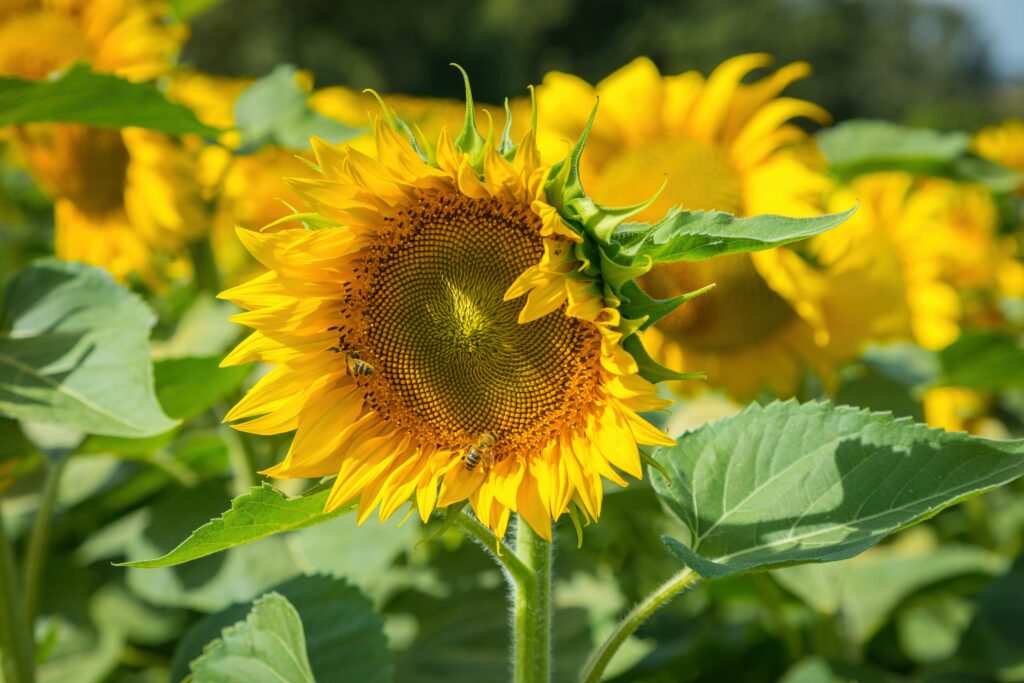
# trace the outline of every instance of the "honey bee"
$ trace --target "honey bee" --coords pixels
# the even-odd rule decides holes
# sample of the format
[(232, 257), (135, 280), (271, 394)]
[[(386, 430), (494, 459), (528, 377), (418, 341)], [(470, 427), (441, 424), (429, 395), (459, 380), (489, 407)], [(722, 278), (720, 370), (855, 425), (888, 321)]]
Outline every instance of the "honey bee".
[(346, 364), (349, 375), (356, 377), (373, 375), (375, 371), (374, 367), (368, 363), (360, 359), (360, 353), (356, 350), (348, 350), (346, 358)]
[(465, 457), (465, 467), (467, 471), (473, 471), (481, 462), (486, 460), (485, 469), (489, 469), (490, 465), (490, 451), (495, 442), (495, 438), (490, 433), (484, 432), (478, 439), (476, 444), (470, 448)]

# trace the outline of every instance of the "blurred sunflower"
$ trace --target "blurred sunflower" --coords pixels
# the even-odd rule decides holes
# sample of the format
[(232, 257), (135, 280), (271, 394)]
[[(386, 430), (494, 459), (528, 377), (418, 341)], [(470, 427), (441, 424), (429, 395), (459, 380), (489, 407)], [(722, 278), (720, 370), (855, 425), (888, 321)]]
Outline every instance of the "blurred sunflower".
[[(821, 214), (832, 185), (822, 171), (817, 152), (807, 144), (807, 135), (790, 121), (800, 116), (824, 124), (829, 114), (811, 102), (779, 96), (787, 86), (811, 72), (807, 63), (793, 63), (751, 83), (740, 82), (752, 71), (770, 64), (768, 55), (752, 53), (725, 61), (707, 79), (695, 71), (663, 77), (651, 61), (639, 58), (593, 87), (576, 77), (560, 73), (547, 74), (537, 95), (542, 108), (558, 114), (541, 129), (541, 148), (546, 154), (558, 149), (581, 129), (596, 95), (602, 104), (581, 171), (584, 184), (599, 202), (630, 204), (654, 194), (665, 183), (660, 195), (638, 218), (650, 220), (674, 205), (690, 210), (719, 210), (742, 216), (763, 213), (804, 216)], [(700, 262), (658, 265), (640, 281), (648, 292), (661, 299), (676, 296), (714, 282), (716, 288), (664, 318), (645, 334), (644, 342), (659, 361), (673, 368), (707, 371), (709, 382), (747, 399), (766, 387), (781, 395), (793, 395), (807, 364), (826, 375), (839, 359), (854, 355), (865, 337), (882, 337), (895, 331), (883, 304), (898, 286), (896, 262), (870, 246), (856, 245), (857, 230), (845, 226), (796, 247), (723, 257)]]
[[(197, 159), (199, 181), (204, 198), (213, 206), (211, 241), (219, 270), (228, 282), (237, 283), (252, 276), (258, 267), (238, 241), (235, 231), (236, 225), (253, 230), (293, 213), (289, 208), (301, 200), (285, 180), (286, 177), (308, 174), (308, 168), (300, 157), (312, 159), (308, 151), (287, 149), (274, 145), (266, 145), (257, 150), (242, 154), (235, 153), (241, 142), (239, 132), (230, 129), (235, 127), (234, 107), (239, 95), (253, 83), (252, 79), (216, 76), (188, 70), (178, 70), (173, 74), (168, 87), (168, 97), (191, 108), (200, 120), (210, 126), (227, 130), (219, 139), (219, 144), (210, 144), (194, 136), (186, 138), (186, 144)], [(305, 88), (311, 88), (311, 81), (306, 74), (300, 74)]]
[[(112, 130), (69, 124), (35, 124), (16, 127), (12, 135), (18, 151), (42, 187), (55, 198), (55, 247), (58, 257), (102, 266), (121, 279), (134, 272), (156, 285), (153, 250), (174, 254), (204, 229), (204, 215), (193, 162), (172, 137), (136, 129)], [(143, 0), (40, 0), (0, 4), (0, 74), (37, 80), (76, 62), (87, 62), (94, 69), (138, 81), (151, 79), (169, 71), (171, 58), (186, 36), (185, 26), (164, 24), (165, 4)]]
[(1007, 167), (1020, 172), (1024, 172), (1024, 121), (1011, 119), (1000, 124), (982, 129), (975, 137), (972, 145), (975, 152), (979, 155), (1002, 164)]
[[(385, 519), (412, 498), (425, 521), (434, 509), (468, 500), (477, 516), (501, 536), (514, 510), (542, 537), (551, 539), (550, 523), (575, 505), (593, 519), (601, 513), (603, 477), (625, 486), (616, 468), (639, 478), (642, 472), (637, 445), (673, 443), (636, 413), (666, 406), (621, 345), (620, 313), (603, 299), (600, 282), (582, 275), (575, 247), (583, 241), (551, 204), (564, 177), (541, 164), (531, 129), (515, 147), (505, 137), (498, 147), (478, 134), (469, 105), (464, 128), (455, 140), (443, 129), (434, 145), (421, 138), (417, 146), (386, 123), (376, 123), (374, 155), (313, 140), (321, 178), (292, 180), (294, 188), (326, 227), (313, 231), (294, 227), (270, 232), (239, 231), (239, 238), (269, 272), (221, 295), (248, 310), (235, 320), (257, 330), (224, 360), (226, 366), (261, 360), (276, 366), (225, 416), (240, 430), (264, 435), (297, 430), (286, 460), (266, 472), (275, 478), (338, 475), (326, 507), (332, 510), (359, 497), (359, 521), (378, 508)], [(386, 108), (386, 119), (404, 128)]]
[[(856, 197), (861, 207), (850, 222), (854, 228), (873, 235), (869, 241), (897, 257), (903, 294), (886, 302), (895, 311), (904, 309), (910, 314), (906, 336), (925, 348), (938, 351), (956, 340), (964, 329), (994, 329), (1002, 327), (1001, 299), (1024, 296), (1024, 269), (1016, 255), (1014, 241), (998, 233), (999, 215), (990, 192), (984, 187), (935, 178), (919, 178), (904, 172), (865, 174), (832, 195), (832, 207), (845, 206)], [(949, 430), (994, 435), (996, 422), (988, 417), (992, 397), (959, 386), (926, 390), (922, 400), (927, 424)]]

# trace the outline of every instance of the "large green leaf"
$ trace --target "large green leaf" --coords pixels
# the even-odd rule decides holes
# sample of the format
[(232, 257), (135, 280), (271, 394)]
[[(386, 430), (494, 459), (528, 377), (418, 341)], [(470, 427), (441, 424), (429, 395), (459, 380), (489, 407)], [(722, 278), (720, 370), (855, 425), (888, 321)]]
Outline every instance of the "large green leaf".
[[(283, 596), (294, 606), (305, 628), (307, 652), (312, 671), (318, 681), (349, 680), (364, 683), (387, 683), (392, 680), (393, 670), (382, 621), (374, 611), (371, 601), (362, 593), (343, 579), (315, 575), (298, 577), (275, 587), (273, 591)], [(190, 629), (180, 641), (174, 653), (170, 681), (180, 681), (188, 672), (189, 663), (201, 654), (203, 646), (224, 628), (244, 618), (253, 603), (235, 605), (205, 618)]]
[(994, 442), (960, 433), (944, 433), (886, 414), (823, 403), (799, 404), (793, 401), (765, 406), (754, 405), (736, 416), (716, 422), (679, 438), (676, 446), (657, 449), (654, 457), (670, 475), (669, 480), (655, 470), (650, 473), (657, 493), (690, 532), (685, 542), (666, 537), (665, 541), (673, 553), (705, 577), (718, 577), (756, 568), (845, 559), (857, 555), (890, 534), (936, 514), (945, 507), (1024, 475), (1024, 442)]
[(737, 218), (727, 213), (715, 212), (672, 210), (662, 220), (652, 224), (623, 224), (612, 237), (620, 246), (620, 254), (633, 260), (649, 258), (655, 262), (695, 261), (733, 253), (758, 251), (780, 246), (811, 237), (838, 226), (849, 218), (856, 209), (852, 208), (846, 212), (808, 218), (795, 218), (771, 215), (762, 215), (745, 218)]
[(820, 614), (836, 617), (844, 636), (851, 642), (861, 645), (875, 635), (901, 603), (916, 592), (953, 578), (972, 574), (993, 575), (1005, 569), (1007, 562), (987, 551), (967, 546), (937, 546), (933, 543), (921, 543), (919, 538), (912, 543), (875, 548), (861, 556), (845, 562), (795, 566), (774, 571), (773, 576), (791, 592), (800, 597)]
[(829, 163), (830, 170), (841, 179), (849, 179), (865, 173), (896, 170), (947, 177), (984, 184), (997, 191), (1007, 192), (1013, 190), (1019, 180), (1018, 176), (1004, 167), (970, 153), (970, 136), (962, 132), (944, 132), (921, 128), (915, 128), (880, 120), (851, 120), (820, 131), (817, 135), (819, 146)]
[(252, 610), (244, 621), (225, 629), (221, 637), (208, 645), (201, 656), (192, 663), (192, 676), (188, 680), (202, 683), (314, 683), (313, 673), (307, 656), (304, 629), (298, 613), (286, 598), (276, 593), (269, 593), (254, 602)]
[(234, 110), (236, 123), (243, 137), (243, 143), (246, 149), (255, 149), (267, 143), (277, 144), (290, 149), (305, 149), (309, 147), (310, 137), (314, 135), (334, 143), (340, 143), (362, 133), (361, 129), (351, 128), (311, 110), (307, 103), (308, 94), (298, 85), (296, 68), (289, 65), (280, 65), (267, 76), (256, 81), (237, 98)]
[(236, 389), (251, 369), (245, 366), (220, 368), (220, 356), (209, 356), (168, 359), (157, 361), (154, 365), (156, 392), (164, 411), (173, 418), (189, 419), (202, 413)]
[(139, 298), (114, 282), (107, 273), (89, 266), (46, 259), (39, 261), (14, 277), (7, 289), (4, 309), (5, 325), (0, 340), (0, 413), (16, 419), (55, 423), (91, 434), (133, 437), (151, 436), (170, 429), (177, 423), (165, 415), (156, 399), (147, 338), (155, 318)]
[(155, 559), (129, 562), (124, 566), (139, 568), (169, 567), (187, 562), (280, 533), (301, 529), (324, 522), (349, 510), (346, 506), (327, 514), (323, 510), (330, 491), (329, 487), (318, 487), (303, 496), (290, 498), (267, 483), (253, 488), (247, 493), (232, 500), (230, 509), (221, 516), (196, 529), (190, 536), (168, 553)]
[(151, 86), (128, 81), (112, 75), (92, 72), (86, 64), (76, 64), (52, 80), (35, 81), (0, 76), (0, 126), (38, 122), (66, 122), (108, 127), (141, 127), (173, 134), (195, 133), (214, 137), (219, 131), (200, 122), (190, 109), (166, 99), (163, 94)]
[(1015, 336), (994, 332), (965, 332), (959, 339), (938, 353), (941, 370), (940, 383), (986, 390), (995, 390), (1024, 387), (1024, 345)]

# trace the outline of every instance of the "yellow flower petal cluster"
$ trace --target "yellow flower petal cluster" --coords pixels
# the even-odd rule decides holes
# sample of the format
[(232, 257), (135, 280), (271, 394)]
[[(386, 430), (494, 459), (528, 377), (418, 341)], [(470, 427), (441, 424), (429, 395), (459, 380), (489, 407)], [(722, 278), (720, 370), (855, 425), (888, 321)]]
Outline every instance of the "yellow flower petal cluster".
[[(55, 198), (55, 251), (60, 258), (103, 266), (120, 279), (136, 273), (155, 285), (158, 281), (153, 251), (174, 254), (203, 231), (205, 222), (194, 162), (172, 137), (136, 129), (112, 130), (69, 124), (36, 124), (17, 127), (12, 135), (18, 151), (42, 187)], [(171, 59), (186, 35), (184, 26), (165, 24), (166, 5), (146, 0), (41, 0), (4, 5), (0, 12), (0, 74), (35, 80), (82, 60), (94, 69), (134, 80), (147, 80), (168, 72)]]
[(235, 319), (256, 330), (223, 361), (227, 366), (260, 360), (275, 366), (226, 417), (239, 430), (259, 434), (296, 433), (286, 459), (266, 473), (274, 477), (337, 477), (326, 507), (334, 509), (358, 498), (358, 520), (365, 520), (376, 507), (385, 519), (411, 500), (425, 521), (435, 508), (468, 500), (478, 518), (502, 536), (511, 512), (517, 512), (539, 535), (551, 539), (550, 524), (575, 505), (592, 519), (601, 513), (603, 478), (625, 486), (620, 471), (638, 478), (642, 473), (638, 446), (673, 443), (636, 413), (666, 406), (620, 345), (619, 312), (603, 300), (601, 283), (583, 275), (574, 249), (582, 238), (565, 224), (544, 193), (549, 167), (541, 165), (532, 130), (507, 157), (488, 142), (471, 154), (442, 130), (428, 164), (407, 139), (383, 123), (375, 125), (375, 154), (313, 140), (320, 176), (291, 180), (303, 207), (338, 225), (315, 230), (278, 226), (262, 232), (238, 230), (241, 241), (268, 270), (264, 275), (221, 295), (247, 310)]
[[(558, 73), (547, 74), (537, 94), (542, 109), (558, 113), (542, 127), (542, 148), (553, 151), (578, 133), (596, 96), (600, 96), (601, 110), (589, 138), (588, 154), (580, 170), (584, 185), (597, 201), (610, 204), (635, 204), (665, 187), (638, 219), (651, 220), (673, 205), (688, 210), (719, 210), (742, 216), (769, 213), (803, 217), (825, 213), (825, 203), (833, 187), (804, 131), (791, 122), (799, 117), (825, 123), (830, 117), (816, 104), (780, 95), (787, 86), (811, 72), (806, 63), (789, 64), (755, 81), (743, 82), (752, 71), (768, 66), (771, 60), (765, 54), (749, 54), (725, 61), (707, 77), (693, 71), (664, 77), (648, 59), (637, 59), (593, 87), (574, 76)], [(794, 394), (806, 365), (825, 375), (842, 359), (854, 356), (866, 338), (885, 336), (895, 331), (883, 308), (899, 286), (896, 260), (858, 242), (861, 233), (844, 225), (804, 244), (757, 253), (726, 256), (695, 263), (658, 264), (640, 283), (653, 296), (666, 299), (716, 283), (716, 287), (658, 322), (643, 338), (653, 356), (669, 367), (707, 373), (710, 383), (746, 399), (767, 388), (782, 396)]]
[(1024, 120), (1010, 119), (1001, 124), (984, 128), (975, 136), (972, 146), (975, 152), (981, 156), (997, 162), (1009, 168), (1024, 173)]

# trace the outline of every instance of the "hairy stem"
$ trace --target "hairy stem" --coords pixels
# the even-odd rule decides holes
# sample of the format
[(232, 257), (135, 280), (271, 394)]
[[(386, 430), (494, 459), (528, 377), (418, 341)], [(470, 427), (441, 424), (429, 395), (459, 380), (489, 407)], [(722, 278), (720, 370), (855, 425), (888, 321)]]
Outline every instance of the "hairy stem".
[(504, 571), (511, 587), (514, 591), (521, 584), (532, 581), (532, 573), (511, 548), (504, 543), (498, 540), (492, 531), (463, 509), (454, 518), (453, 523), (465, 533), (479, 543), (495, 560)]
[(13, 553), (8, 540), (3, 518), (2, 505), (0, 505), (0, 662), (5, 683), (34, 683), (34, 658), (32, 637), (22, 608), (23, 604), (18, 594)]
[(516, 554), (529, 571), (532, 581), (516, 587), (513, 608), (514, 635), (513, 640), (513, 667), (515, 683), (548, 683), (551, 679), (551, 629), (552, 615), (551, 594), (552, 544), (539, 536), (520, 517), (516, 526)]
[(685, 568), (645, 598), (628, 613), (609, 636), (587, 661), (580, 679), (584, 683), (598, 683), (611, 659), (626, 640), (656, 611), (669, 602), (684, 590), (698, 582), (701, 578), (689, 568)]
[(30, 624), (34, 623), (40, 586), (44, 570), (50, 535), (50, 528), (62, 474), (70, 456), (70, 452), (60, 452), (54, 459), (49, 460), (46, 477), (30, 535), (25, 558), (24, 573), (24, 609), (26, 621)]

